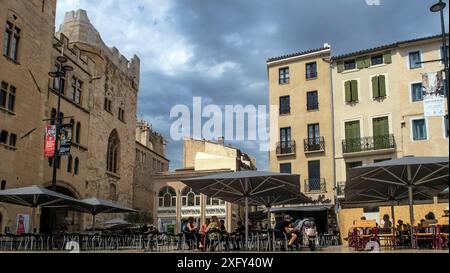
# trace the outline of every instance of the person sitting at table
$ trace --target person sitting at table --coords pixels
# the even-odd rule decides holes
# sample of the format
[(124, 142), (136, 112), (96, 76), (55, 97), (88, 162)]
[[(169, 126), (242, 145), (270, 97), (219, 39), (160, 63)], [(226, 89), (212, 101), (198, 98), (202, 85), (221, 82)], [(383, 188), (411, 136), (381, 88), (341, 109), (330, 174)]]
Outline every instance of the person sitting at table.
[(193, 241), (195, 241), (196, 247), (198, 247), (199, 239), (200, 239), (198, 236), (198, 228), (194, 221), (194, 217), (190, 217), (188, 218), (188, 222), (185, 226), (183, 232), (185, 235), (186, 241), (189, 245), (189, 246), (191, 250), (194, 246)]
[(384, 221), (383, 227), (384, 229), (388, 229), (392, 228), (392, 222), (390, 220), (390, 216), (387, 214), (386, 213), (383, 217), (383, 221)]
[(240, 250), (240, 244), (245, 236), (245, 226), (240, 219), (238, 222), (237, 220), (237, 225), (233, 234), (233, 249), (236, 250)]
[(205, 218), (205, 222), (201, 227), (200, 231), (201, 237), (199, 249), (204, 249), (206, 245), (208, 239), (206, 235), (206, 230), (210, 224), (210, 220), (208, 217), (206, 220)]
[(222, 236), (221, 239), (221, 241), (225, 243), (225, 250), (228, 251), (229, 249), (229, 234), (226, 228), (224, 220), (220, 220), (220, 232)]
[(400, 241), (399, 242), (400, 245), (403, 245), (408, 244), (409, 240), (409, 230), (407, 225), (400, 219), (398, 221), (397, 230), (399, 237)]
[(433, 212), (429, 212), (425, 217), (425, 219), (427, 223), (427, 225), (437, 224), (437, 221), (435, 216)]
[[(219, 238), (217, 233), (220, 232), (220, 224), (219, 220), (217, 216), (213, 216), (211, 222), (206, 229), (207, 236), (210, 242), (211, 241), (215, 241)], [(214, 251), (216, 246), (214, 244), (212, 247), (211, 245), (211, 250)]]
[(293, 228), (292, 223), (293, 218), (289, 215), (285, 215), (282, 221), (278, 223), (276, 229), (286, 234), (287, 237), (289, 241), (288, 243), (288, 247), (291, 251), (294, 247), (294, 244), (296, 241), (298, 237), (296, 233), (296, 230)]

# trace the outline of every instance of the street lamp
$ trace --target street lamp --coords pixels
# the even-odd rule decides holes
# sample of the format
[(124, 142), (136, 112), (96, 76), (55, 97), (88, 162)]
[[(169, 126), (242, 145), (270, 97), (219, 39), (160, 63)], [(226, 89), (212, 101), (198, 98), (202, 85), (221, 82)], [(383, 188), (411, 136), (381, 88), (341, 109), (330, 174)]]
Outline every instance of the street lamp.
[(60, 158), (58, 146), (60, 134), (60, 127), (63, 121), (60, 116), (61, 99), (62, 89), (62, 77), (68, 72), (73, 71), (73, 67), (64, 64), (68, 62), (68, 58), (62, 55), (57, 57), (56, 59), (59, 64), (56, 71), (52, 71), (47, 74), (53, 78), (58, 79), (58, 98), (56, 115), (53, 119), (53, 123), (54, 123), (56, 127), (55, 144), (53, 160), (52, 184), (52, 191), (56, 191), (57, 164), (57, 161), (60, 165)]
[[(439, 0), (439, 2), (431, 6), (430, 11), (434, 13), (438, 12), (440, 13), (441, 25), (442, 36), (443, 50), (442, 50), (444, 66), (445, 80), (446, 82), (445, 87), (444, 94), (447, 94), (447, 104), (448, 110), (450, 109), (450, 105), (448, 89), (449, 71), (449, 62), (447, 48), (446, 33), (445, 29), (444, 10), (447, 4), (441, 1), (443, 0)], [(449, 129), (447, 133), (450, 133), (450, 129)]]

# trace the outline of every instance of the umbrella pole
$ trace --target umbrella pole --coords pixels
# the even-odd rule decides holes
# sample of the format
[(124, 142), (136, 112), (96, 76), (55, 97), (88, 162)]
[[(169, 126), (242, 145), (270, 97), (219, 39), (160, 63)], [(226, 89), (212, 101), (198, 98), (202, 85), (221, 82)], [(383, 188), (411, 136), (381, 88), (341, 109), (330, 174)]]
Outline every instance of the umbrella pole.
[(93, 232), (95, 232), (96, 220), (96, 216), (97, 215), (93, 214)]
[(30, 233), (33, 234), (34, 234), (35, 217), (35, 207), (33, 207), (32, 210), (31, 220), (30, 229)]
[(248, 222), (249, 214), (248, 201), (248, 197), (245, 197), (245, 248), (247, 251), (248, 247), (248, 241), (249, 229)]
[(391, 212), (392, 222), (392, 226), (391, 228), (395, 227), (395, 210), (394, 205), (395, 207), (395, 201), (393, 201), (391, 207)]

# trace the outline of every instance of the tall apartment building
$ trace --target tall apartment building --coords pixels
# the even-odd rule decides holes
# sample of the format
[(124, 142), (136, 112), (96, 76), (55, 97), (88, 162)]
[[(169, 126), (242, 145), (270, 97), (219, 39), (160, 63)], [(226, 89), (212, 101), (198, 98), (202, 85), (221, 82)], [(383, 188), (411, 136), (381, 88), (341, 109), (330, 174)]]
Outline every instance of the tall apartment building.
[[(444, 67), (442, 60), (442, 41), (441, 36), (433, 36), (390, 44), (333, 57), (333, 67), (332, 71), (335, 120), (335, 131), (337, 196), (342, 201), (345, 196), (345, 185), (348, 169), (377, 162), (408, 156), (449, 156), (449, 145), (447, 132), (448, 124), (448, 114), (444, 117), (424, 117), (422, 74), (442, 71)], [(379, 219), (385, 214), (390, 214), (390, 209), (382, 208), (368, 211), (361, 207), (356, 209), (345, 209), (340, 211), (340, 218), (341, 230), (348, 230), (352, 220), (357, 219), (367, 212), (367, 218), (371, 217)], [(421, 219), (429, 211), (433, 211), (438, 215), (442, 214), (443, 205), (429, 205), (416, 209), (416, 219)], [(397, 213), (402, 219), (407, 220), (407, 208), (402, 208)]]
[(185, 186), (180, 180), (196, 177), (211, 175), (225, 172), (229, 172), (245, 170), (255, 170), (256, 162), (254, 158), (242, 152), (237, 148), (225, 145), (222, 138), (217, 143), (203, 140), (185, 139), (183, 145), (183, 168), (174, 172), (164, 173), (154, 177), (155, 206), (154, 207), (154, 223), (158, 225), (160, 230), (172, 232), (181, 232), (182, 224), (187, 222), (189, 217), (194, 217), (198, 223), (204, 223), (205, 219), (215, 216), (224, 221), (228, 230), (232, 230), (238, 220), (242, 219), (242, 209), (238, 205), (229, 203), (216, 198), (211, 198), (194, 193), (191, 188)]
[[(277, 130), (276, 149), (269, 154), (270, 170), (274, 172), (301, 174), (301, 191), (315, 201), (314, 210), (319, 211), (321, 207), (326, 213), (316, 216), (323, 222), (322, 226), (333, 225), (332, 215), (333, 211), (332, 207), (335, 201), (334, 194), (334, 170), (333, 129), (330, 64), (331, 54), (331, 47), (326, 43), (323, 48), (315, 49), (280, 57), (268, 59), (267, 64), (269, 83), (269, 104), (279, 106), (278, 121), (278, 127), (271, 126), (271, 130)], [(306, 206), (304, 210), (312, 210)]]

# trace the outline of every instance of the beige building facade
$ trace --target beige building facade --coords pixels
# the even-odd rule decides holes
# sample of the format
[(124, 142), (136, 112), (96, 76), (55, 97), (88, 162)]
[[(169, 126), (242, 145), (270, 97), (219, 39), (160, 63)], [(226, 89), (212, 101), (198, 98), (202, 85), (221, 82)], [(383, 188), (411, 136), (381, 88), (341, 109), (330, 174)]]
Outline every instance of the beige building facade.
[[(447, 133), (448, 119), (448, 108), (446, 117), (424, 117), (422, 78), (423, 74), (441, 71), (445, 68), (442, 62), (442, 40), (440, 36), (433, 36), (396, 43), (334, 57), (332, 70), (336, 137), (336, 186), (338, 199), (342, 201), (345, 197), (345, 185), (348, 169), (387, 160), (411, 156), (437, 156), (448, 157), (449, 142)], [(358, 219), (364, 215), (368, 218), (376, 219), (380, 223), (384, 214), (391, 214), (387, 207), (366, 208), (342, 209), (339, 213), (340, 230), (345, 234), (351, 226), (354, 220)], [(445, 204), (428, 204), (417, 205), (415, 211), (415, 219), (423, 219), (426, 213), (432, 210), (439, 218), (443, 213), (443, 208), (448, 206), (448, 199)], [(398, 207), (396, 218), (408, 222), (408, 207)]]
[[(316, 49), (285, 56), (269, 59), (267, 64), (269, 83), (269, 97), (270, 105), (275, 105), (279, 107), (278, 120), (278, 126), (271, 125), (271, 129), (277, 132), (271, 132), (271, 136), (278, 135), (277, 139), (271, 139), (272, 145), (276, 146), (276, 150), (270, 152), (269, 157), (270, 170), (276, 172), (301, 174), (301, 191), (313, 199), (315, 207), (323, 207), (326, 212), (335, 203), (334, 192), (334, 167), (333, 128), (331, 85), (330, 65), (331, 53), (331, 45), (325, 44), (323, 48)], [(333, 220), (325, 214), (322, 218), (321, 225), (324, 230), (333, 226)], [(330, 217), (334, 210), (330, 210)]]
[(255, 170), (255, 159), (240, 151), (239, 149), (226, 145), (221, 138), (217, 143), (204, 140), (185, 139), (183, 143), (183, 168), (174, 172), (163, 173), (159, 176), (154, 177), (155, 200), (154, 213), (154, 223), (158, 225), (159, 229), (168, 232), (181, 232), (182, 225), (187, 222), (188, 217), (194, 217), (198, 224), (204, 223), (205, 219), (216, 215), (219, 219), (224, 220), (227, 230), (232, 230), (239, 219), (242, 219), (242, 210), (238, 205), (229, 203), (216, 198), (209, 198), (203, 195), (198, 195), (179, 180), (226, 172), (230, 172), (246, 170)]

